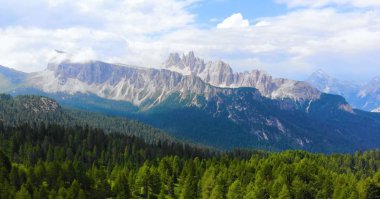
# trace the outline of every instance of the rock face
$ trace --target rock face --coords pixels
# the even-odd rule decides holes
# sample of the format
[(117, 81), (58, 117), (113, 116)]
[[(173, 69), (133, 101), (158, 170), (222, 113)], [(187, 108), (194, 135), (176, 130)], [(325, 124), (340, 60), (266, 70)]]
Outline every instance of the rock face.
[(279, 79), (274, 78), (265, 72), (263, 71), (255, 70), (248, 72), (234, 73), (231, 67), (226, 63), (222, 61), (211, 61), (207, 62), (195, 56), (193, 52), (189, 52), (188, 54), (180, 56), (178, 53), (172, 53), (163, 65), (163, 68), (181, 73), (184, 75), (194, 75), (199, 77), (205, 82), (217, 87), (237, 88), (242, 87), (252, 87), (258, 89), (262, 95), (274, 99), (281, 99), (288, 98), (296, 100), (314, 100), (319, 98), (321, 93), (316, 89), (310, 86), (308, 83), (278, 78)]
[[(207, 99), (218, 92), (222, 92), (222, 89), (216, 88), (204, 83), (199, 77), (193, 76), (185, 76), (179, 73), (168, 70), (161, 70), (135, 67), (133, 66), (124, 66), (95, 61), (84, 63), (73, 63), (68, 60), (58, 63), (50, 63), (47, 69), (42, 72), (31, 74), (28, 78), (28, 84), (34, 87), (39, 88), (46, 92), (61, 92), (73, 94), (78, 93), (91, 93), (107, 99), (127, 101), (136, 106), (141, 106), (146, 110), (160, 103), (167, 98), (175, 93), (179, 93), (181, 99), (187, 99), (193, 96), (202, 95)], [(193, 99), (189, 100), (196, 103)]]
[(353, 82), (341, 81), (337, 79), (332, 77), (323, 71), (322, 70), (318, 70), (311, 75), (306, 81), (323, 92), (327, 93), (340, 95), (345, 97), (348, 102), (355, 108), (362, 109), (367, 111), (371, 111), (379, 107), (380, 107), (380, 78), (375, 78), (365, 84), (360, 84)]

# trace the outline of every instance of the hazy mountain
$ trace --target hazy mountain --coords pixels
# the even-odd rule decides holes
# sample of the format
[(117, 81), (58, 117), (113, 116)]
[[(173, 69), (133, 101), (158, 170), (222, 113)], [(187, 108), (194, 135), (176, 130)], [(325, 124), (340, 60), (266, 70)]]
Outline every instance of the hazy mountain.
[(207, 63), (190, 53), (181, 57), (177, 54), (172, 54), (166, 63), (168, 69), (153, 69), (107, 63), (98, 61), (80, 63), (72, 61), (67, 55), (61, 53), (49, 63), (45, 71), (30, 74), (26, 77), (24, 86), (14, 90), (12, 94), (34, 94), (50, 96), (62, 104), (72, 107), (104, 113), (125, 116), (145, 122), (165, 130), (176, 137), (194, 142), (221, 148), (251, 147), (281, 150), (286, 149), (304, 149), (312, 151), (333, 152), (338, 152), (379, 147), (380, 136), (377, 132), (380, 127), (379, 114), (353, 110), (347, 102), (341, 96), (324, 94), (312, 87), (307, 83), (284, 79), (276, 79), (261, 71), (255, 71), (243, 73), (233, 73), (231, 68), (226, 64), (220, 61)]
[(363, 86), (362, 86), (360, 91), (358, 95), (359, 100), (360, 100), (362, 109), (367, 110), (371, 110), (375, 111), (379, 109), (380, 109), (380, 77), (376, 77)]
[(322, 70), (318, 70), (312, 74), (307, 80), (310, 84), (317, 88), (321, 91), (327, 93), (335, 94), (339, 95), (346, 96), (356, 95), (360, 89), (360, 85), (357, 84), (353, 82), (347, 82), (341, 81), (331, 76)]
[(5, 67), (0, 65), (0, 92), (2, 92), (10, 90), (16, 87), (17, 86), (22, 84), (25, 79), (27, 75), (28, 74), (9, 68)]
[(332, 77), (326, 73), (321, 70), (318, 70), (311, 75), (306, 81), (323, 92), (333, 94), (337, 94), (345, 97), (348, 102), (354, 107), (360, 109), (370, 111), (380, 108), (380, 78), (375, 78), (367, 83), (365, 84), (361, 84), (353, 82), (341, 81), (337, 79)]

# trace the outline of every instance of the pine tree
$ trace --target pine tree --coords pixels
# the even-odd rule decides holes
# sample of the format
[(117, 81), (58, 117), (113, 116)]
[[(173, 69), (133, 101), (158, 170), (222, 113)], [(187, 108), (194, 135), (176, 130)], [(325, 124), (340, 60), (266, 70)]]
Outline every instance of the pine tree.
[(244, 195), (242, 189), (240, 181), (238, 179), (234, 181), (230, 186), (227, 193), (227, 199), (242, 199)]
[(244, 197), (244, 199), (256, 199), (255, 188), (255, 186), (253, 182), (251, 182), (247, 185)]
[(291, 194), (287, 186), (288, 185), (283, 185), (281, 191), (279, 192), (278, 199), (289, 199), (293, 198), (291, 196)]
[(216, 185), (213, 189), (210, 196), (210, 199), (221, 199), (225, 198), (224, 196), (223, 189), (222, 185)]
[(143, 197), (144, 198), (148, 198), (149, 190), (150, 175), (149, 170), (148, 162), (145, 162), (144, 164), (139, 170), (137, 174), (136, 179), (134, 191), (134, 195)]
[(183, 188), (182, 186), (181, 198), (183, 199), (194, 198), (198, 198), (197, 189), (197, 182), (194, 176), (188, 175), (184, 181)]
[(112, 192), (115, 193), (113, 194), (120, 198), (130, 198), (131, 196), (130, 187), (128, 181), (127, 175), (126, 173), (121, 171), (118, 175), (114, 184), (112, 188)]
[(30, 194), (26, 188), (25, 186), (22, 186), (20, 190), (15, 194), (15, 199), (31, 199), (31, 195)]

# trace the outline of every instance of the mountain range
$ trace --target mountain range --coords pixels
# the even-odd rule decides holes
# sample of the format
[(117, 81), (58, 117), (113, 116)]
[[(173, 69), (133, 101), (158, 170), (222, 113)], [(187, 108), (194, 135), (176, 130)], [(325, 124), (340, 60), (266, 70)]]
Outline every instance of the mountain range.
[(322, 70), (318, 70), (311, 75), (306, 81), (311, 85), (325, 93), (335, 94), (343, 96), (354, 108), (356, 108), (368, 111), (377, 112), (380, 110), (380, 77), (373, 78), (373, 79), (366, 83), (362, 84), (350, 81), (342, 81), (338, 79), (331, 76)]
[(257, 70), (253, 70), (249, 72), (234, 73), (231, 67), (226, 63), (222, 61), (212, 61), (206, 62), (202, 59), (195, 57), (194, 52), (189, 52), (188, 54), (181, 57), (178, 53), (171, 53), (167, 61), (163, 64), (163, 68), (180, 73), (184, 75), (195, 75), (205, 82), (216, 87), (227, 88), (231, 88), (250, 87), (255, 88), (260, 91), (261, 95), (273, 99), (281, 99), (288, 98), (296, 100), (310, 100), (319, 98), (321, 93), (316, 89), (304, 82), (291, 80), (280, 78), (274, 78), (265, 72)]
[[(323, 152), (348, 152), (364, 149), (380, 147), (380, 114), (353, 109), (342, 96), (325, 93), (305, 82), (272, 77), (265, 72), (257, 70), (248, 72), (234, 73), (231, 67), (223, 61), (206, 61), (195, 56), (193, 52), (181, 56), (174, 52), (163, 64), (161, 69), (147, 68), (95, 61), (81, 63), (72, 61), (67, 53), (57, 52), (57, 56), (52, 59), (44, 71), (26, 74), (2, 67), (0, 71), (7, 83), (1, 90), (15, 95), (28, 94), (44, 95), (54, 99), (64, 106), (132, 118), (162, 129), (180, 139), (224, 149), (239, 148), (256, 148), (276, 150), (295, 149)], [(3, 71), (11, 71), (17, 75), (6, 75)]]

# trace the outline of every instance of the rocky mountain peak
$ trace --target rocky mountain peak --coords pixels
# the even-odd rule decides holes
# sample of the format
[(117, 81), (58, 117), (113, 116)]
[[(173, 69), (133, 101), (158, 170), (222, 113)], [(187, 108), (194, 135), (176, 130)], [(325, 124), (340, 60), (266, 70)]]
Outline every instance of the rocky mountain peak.
[(180, 60), (178, 53), (174, 53), (169, 56), (168, 60), (164, 63), (163, 67), (167, 69), (187, 75), (195, 75), (202, 79), (205, 82), (217, 87), (235, 88), (242, 87), (252, 87), (258, 89), (262, 95), (272, 98), (281, 98), (304, 99), (314, 99), (319, 97), (320, 92), (313, 88), (307, 84), (302, 84), (295, 81), (283, 79), (282, 81), (276, 80), (264, 71), (256, 70), (237, 73), (234, 73), (230, 65), (220, 60), (216, 61), (209, 61), (205, 63), (203, 59), (196, 57), (192, 51), (187, 54), (183, 55)]
[(182, 61), (179, 54), (177, 53), (170, 53), (169, 57), (164, 64), (166, 66), (171, 66), (180, 65), (181, 60)]
[(331, 87), (335, 87), (338, 83), (339, 84), (338, 80), (337, 80), (329, 75), (328, 73), (321, 69), (318, 69), (318, 70), (312, 73), (306, 81), (310, 83), (320, 90), (324, 92), (330, 92)]
[(183, 55), (182, 58), (183, 62), (188, 66), (189, 66), (195, 62), (197, 58), (196, 59), (195, 55), (193, 51), (192, 51), (188, 52), (189, 53)]

